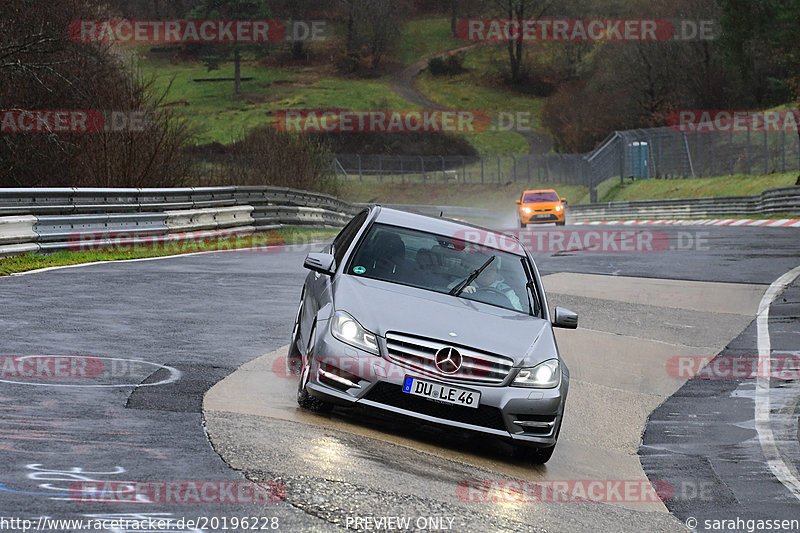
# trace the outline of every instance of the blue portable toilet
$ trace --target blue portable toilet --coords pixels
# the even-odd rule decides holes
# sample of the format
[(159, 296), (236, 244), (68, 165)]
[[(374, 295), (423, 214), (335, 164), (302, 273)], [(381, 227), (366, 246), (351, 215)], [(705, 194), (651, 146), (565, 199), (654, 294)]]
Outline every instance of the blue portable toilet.
[(630, 171), (630, 176), (636, 179), (647, 178), (649, 177), (648, 166), (648, 143), (645, 141), (634, 141), (628, 145), (628, 167)]

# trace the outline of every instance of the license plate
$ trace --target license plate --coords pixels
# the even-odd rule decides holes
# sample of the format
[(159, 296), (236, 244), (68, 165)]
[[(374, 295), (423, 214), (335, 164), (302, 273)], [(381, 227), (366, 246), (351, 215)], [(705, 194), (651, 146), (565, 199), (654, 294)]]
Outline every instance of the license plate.
[(463, 389), (424, 380), (417, 378), (405, 377), (403, 392), (441, 402), (473, 408), (478, 408), (480, 397), (480, 392)]
[(535, 216), (537, 217), (535, 218), (541, 219), (545, 218), (549, 218), (552, 216), (548, 214), (540, 214)]

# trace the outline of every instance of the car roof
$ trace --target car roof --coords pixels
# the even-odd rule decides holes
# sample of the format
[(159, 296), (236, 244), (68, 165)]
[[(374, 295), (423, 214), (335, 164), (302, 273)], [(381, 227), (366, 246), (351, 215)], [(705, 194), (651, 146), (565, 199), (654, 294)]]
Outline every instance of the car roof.
[(529, 193), (536, 193), (547, 192), (551, 192), (555, 193), (556, 191), (553, 189), (540, 189), (538, 190), (525, 190), (523, 193), (523, 195)]
[(524, 247), (514, 235), (468, 223), (440, 217), (433, 217), (380, 206), (375, 206), (380, 210), (374, 221), (378, 223), (420, 230), (448, 237), (462, 237), (465, 230), (474, 229), (502, 236), (506, 239), (510, 238), (519, 244), (519, 249), (515, 246), (510, 250), (502, 250), (520, 256), (525, 256), (523, 251)]

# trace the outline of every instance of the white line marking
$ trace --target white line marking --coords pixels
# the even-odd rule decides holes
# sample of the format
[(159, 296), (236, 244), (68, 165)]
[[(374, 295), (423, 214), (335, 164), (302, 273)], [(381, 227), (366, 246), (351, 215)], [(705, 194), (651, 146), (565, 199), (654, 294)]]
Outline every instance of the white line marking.
[[(794, 496), (800, 500), (800, 481), (793, 475), (780, 454), (772, 431), (770, 419), (770, 375), (759, 372), (757, 378), (755, 402), (755, 424), (760, 444), (768, 465), (775, 476)], [(759, 368), (768, 368), (771, 351), (771, 344), (769, 330), (769, 311), (771, 303), (800, 275), (800, 266), (786, 273), (772, 283), (762, 298), (759, 307), (757, 318), (757, 342), (759, 358)]]

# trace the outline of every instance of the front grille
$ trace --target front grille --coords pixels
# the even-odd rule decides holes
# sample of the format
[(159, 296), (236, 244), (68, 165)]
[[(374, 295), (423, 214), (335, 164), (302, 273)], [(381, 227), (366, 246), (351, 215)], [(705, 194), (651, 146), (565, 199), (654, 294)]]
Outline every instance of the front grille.
[(539, 213), (547, 212), (551, 212), (553, 210), (551, 209), (537, 209), (539, 210), (534, 210), (534, 212)]
[(427, 399), (403, 392), (401, 387), (384, 382), (379, 382), (366, 394), (365, 399), (378, 403), (442, 419), (503, 431), (507, 431), (501, 412), (497, 408), (481, 405), (477, 408), (471, 408), (435, 402)]
[[(395, 332), (391, 332), (386, 335), (388, 358), (399, 365), (436, 376), (442, 379), (487, 384), (500, 384), (506, 379), (514, 364), (513, 359), (456, 345), (446, 344), (440, 341)], [(436, 354), (439, 350), (450, 347), (455, 348), (461, 356), (462, 360), (461, 368), (454, 373), (446, 374), (440, 371), (435, 364)]]

